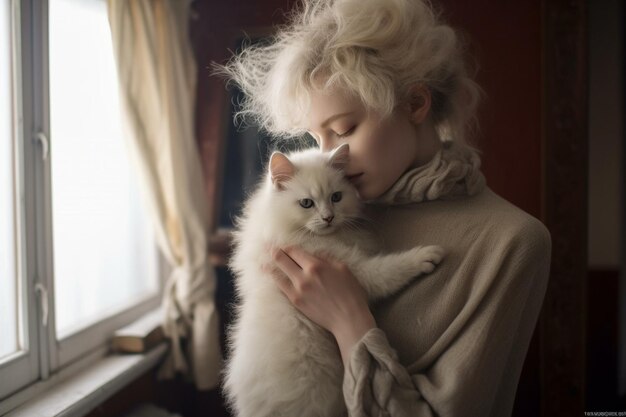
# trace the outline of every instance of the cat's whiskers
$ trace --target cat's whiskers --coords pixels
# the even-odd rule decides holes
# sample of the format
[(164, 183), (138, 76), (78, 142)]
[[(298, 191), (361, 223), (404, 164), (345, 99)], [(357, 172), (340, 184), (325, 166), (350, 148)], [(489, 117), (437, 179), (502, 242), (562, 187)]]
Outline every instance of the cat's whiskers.
[(346, 229), (347, 229), (352, 232), (355, 232), (359, 230), (359, 227), (356, 225), (352, 223), (347, 222), (345, 223), (344, 224)]
[(353, 222), (357, 225), (362, 225), (369, 226), (373, 224), (372, 220), (366, 217), (358, 216), (350, 216), (345, 219)]
[(364, 226), (369, 225), (367, 222), (357, 217), (347, 217), (344, 221), (344, 225), (350, 226), (352, 229), (350, 230), (356, 230)]
[(293, 232), (293, 234), (294, 236), (311, 234), (312, 233), (310, 229), (308, 228), (306, 224), (301, 226)]

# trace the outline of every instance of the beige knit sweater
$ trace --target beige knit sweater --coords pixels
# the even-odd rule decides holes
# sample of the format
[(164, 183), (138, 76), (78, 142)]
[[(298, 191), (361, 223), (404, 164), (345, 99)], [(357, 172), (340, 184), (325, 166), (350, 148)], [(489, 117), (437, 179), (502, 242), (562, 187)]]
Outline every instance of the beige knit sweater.
[(378, 327), (371, 330), (352, 348), (349, 364), (345, 370), (343, 389), (350, 416), (440, 417), (510, 417), (522, 367), (544, 298), (549, 274), (551, 241), (547, 228), (538, 220), (500, 197), (487, 187), (480, 169), (480, 157), (470, 148), (458, 145), (445, 146), (427, 165), (408, 171), (382, 198), (367, 207), (385, 250), (400, 250), (419, 245), (439, 244), (447, 250), (446, 257), (433, 273), (418, 278), (400, 293), (371, 307)]

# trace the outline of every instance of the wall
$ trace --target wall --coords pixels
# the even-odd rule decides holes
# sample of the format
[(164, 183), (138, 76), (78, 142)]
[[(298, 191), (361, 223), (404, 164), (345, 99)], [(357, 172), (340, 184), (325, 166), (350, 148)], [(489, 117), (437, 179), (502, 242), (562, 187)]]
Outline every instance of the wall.
[[(588, 257), (587, 308), (588, 313), (587, 336), (587, 409), (607, 409), (618, 406), (618, 380), (622, 383), (622, 394), (626, 385), (626, 358), (622, 358), (622, 366), (618, 363), (620, 349), (618, 319), (620, 310), (619, 275), (622, 237), (623, 233), (623, 173), (624, 139), (623, 21), (624, 6), (621, 0), (608, 0), (600, 2), (589, 0), (589, 100), (588, 241)], [(626, 322), (621, 328), (622, 338), (621, 347), (626, 343)], [(626, 300), (623, 295), (621, 301), (622, 309)], [(621, 367), (621, 378), (617, 372)]]
[(542, 108), (542, 59), (541, 6), (539, 2), (523, 1), (518, 2), (478, 0), (469, 1), (441, 0), (445, 19), (454, 27), (466, 35), (470, 42), (470, 52), (476, 59), (478, 67), (477, 80), (485, 92), (485, 98), (479, 109), (480, 130), (477, 136), (477, 145), (484, 152), (482, 169), (486, 177), (488, 186), (500, 195), (537, 218), (541, 218), (542, 176), (541, 114)]
[(589, 267), (596, 269), (617, 269), (619, 264), (620, 249), (620, 237), (623, 208), (620, 198), (622, 182), (623, 130), (623, 68), (621, 64), (623, 51), (622, 34), (622, 15), (623, 2), (619, 0), (606, 0), (599, 2), (589, 2), (589, 51), (590, 55), (589, 70), (589, 199)]

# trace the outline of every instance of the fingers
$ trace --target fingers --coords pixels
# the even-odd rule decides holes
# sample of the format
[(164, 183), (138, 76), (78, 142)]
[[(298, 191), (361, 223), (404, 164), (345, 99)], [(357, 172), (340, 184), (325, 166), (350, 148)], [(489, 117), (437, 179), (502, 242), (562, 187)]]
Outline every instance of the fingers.
[(290, 246), (282, 249), (301, 269), (306, 270), (311, 269), (314, 265), (319, 263), (320, 259), (304, 250), (299, 246)]
[[(272, 248), (272, 257), (274, 264), (280, 272), (273, 274), (279, 288), (289, 299), (295, 306), (300, 305), (302, 300), (301, 293), (311, 286), (311, 283), (319, 278), (320, 269), (323, 262), (322, 260), (310, 254), (298, 246), (290, 246), (282, 249), (276, 248)], [(280, 276), (284, 273), (285, 277)]]
[(273, 248), (272, 251), (272, 258), (276, 266), (285, 274), (291, 279), (297, 277), (303, 271), (299, 264), (294, 261), (287, 253), (279, 248)]

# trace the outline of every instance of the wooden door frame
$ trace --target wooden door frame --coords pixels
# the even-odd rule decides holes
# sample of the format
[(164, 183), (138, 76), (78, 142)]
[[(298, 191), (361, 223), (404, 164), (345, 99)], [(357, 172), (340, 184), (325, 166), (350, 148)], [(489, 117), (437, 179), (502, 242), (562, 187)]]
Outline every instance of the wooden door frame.
[(588, 147), (588, 84), (587, 5), (585, 0), (543, 0), (542, 5), (542, 59), (543, 63), (542, 136), (544, 162), (543, 197), (543, 217), (552, 235), (552, 262), (550, 279), (539, 324), (541, 347), (541, 416), (583, 416), (585, 409), (585, 346), (587, 249)]

